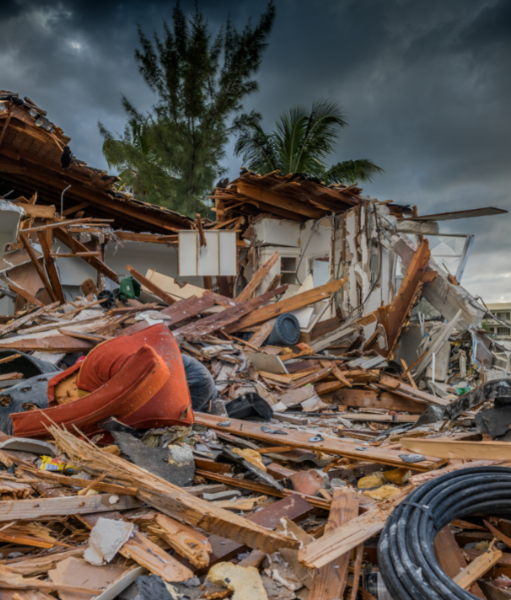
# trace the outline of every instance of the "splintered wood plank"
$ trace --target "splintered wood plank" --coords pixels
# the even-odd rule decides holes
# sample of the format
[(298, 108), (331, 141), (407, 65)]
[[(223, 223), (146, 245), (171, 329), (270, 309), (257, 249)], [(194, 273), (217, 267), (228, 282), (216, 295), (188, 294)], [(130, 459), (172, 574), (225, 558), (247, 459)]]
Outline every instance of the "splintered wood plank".
[(491, 547), (490, 549), (476, 558), (473, 562), (454, 577), (453, 581), (464, 589), (469, 589), (473, 584), (493, 567), (500, 559), (502, 555), (501, 551), (494, 547)]
[(24, 520), (31, 521), (37, 518), (109, 511), (123, 510), (140, 507), (141, 503), (136, 499), (130, 496), (119, 496), (108, 494), (100, 494), (92, 496), (67, 496), (55, 498), (41, 498), (26, 500), (0, 501), (0, 522), (8, 522), (16, 520)]
[(172, 305), (176, 303), (176, 299), (171, 296), (150, 280), (129, 265), (126, 265), (126, 268), (131, 275), (142, 285), (146, 287), (149, 291), (169, 305)]
[(348, 278), (344, 278), (296, 295), (286, 300), (282, 300), (264, 307), (254, 310), (226, 328), (226, 333), (231, 333), (245, 329), (262, 323), (268, 320), (287, 312), (291, 312), (298, 309), (321, 300), (328, 298), (343, 286), (346, 282)]
[[(131, 537), (120, 549), (118, 553), (126, 558), (134, 560), (138, 564), (146, 568), (152, 573), (161, 577), (168, 582), (180, 582), (185, 581), (193, 577), (193, 572), (166, 552), (153, 542), (143, 533), (135, 529)], [(88, 527), (92, 529), (100, 517), (124, 520), (120, 513), (115, 512), (102, 515), (101, 514), (93, 515), (83, 514), (78, 518)]]
[(186, 524), (227, 537), (268, 553), (274, 552), (282, 547), (297, 547), (297, 541), (268, 530), (241, 516), (217, 507), (212, 503), (190, 495), (183, 489), (132, 464), (121, 458), (102, 451), (87, 440), (79, 439), (65, 430), (52, 426), (50, 431), (59, 447), (67, 456), (85, 466), (91, 474), (98, 476), (107, 471), (111, 477), (120, 482), (134, 484), (138, 487), (137, 497), (159, 511)]
[(425, 402), (408, 398), (404, 398), (389, 392), (384, 391), (378, 392), (374, 390), (350, 389), (342, 388), (334, 394), (335, 401), (348, 407), (365, 408), (380, 408), (393, 411), (404, 411), (416, 414), (422, 414), (429, 405)]
[[(196, 413), (195, 417), (196, 423), (221, 431), (233, 433), (237, 435), (267, 442), (271, 445), (283, 445), (342, 456), (359, 460), (365, 460), (402, 467), (410, 468), (410, 463), (406, 463), (399, 455), (404, 452), (395, 450), (369, 446), (359, 447), (355, 444), (341, 441), (336, 438), (330, 437), (322, 434), (322, 441), (314, 442), (309, 441), (314, 436), (309, 432), (291, 430), (289, 435), (284, 435), (277, 433), (265, 433), (262, 428), (269, 426), (235, 419), (229, 419), (203, 413)], [(439, 466), (439, 461), (435, 458), (427, 457), (424, 461), (413, 464), (413, 469), (417, 470), (426, 471)], [(227, 421), (231, 424), (227, 426), (223, 426), (218, 424)], [(268, 427), (274, 430), (280, 430), (276, 427)]]
[(79, 547), (70, 549), (59, 552), (54, 552), (43, 556), (24, 559), (8, 564), (9, 569), (23, 576), (33, 576), (42, 574), (53, 568), (56, 564), (69, 557), (81, 557), (85, 549), (84, 545)]
[[(434, 548), (436, 557), (440, 566), (447, 576), (453, 579), (461, 573), (466, 568), (467, 563), (460, 548), (457, 543), (455, 538), (449, 526), (445, 526), (436, 536), (434, 542)], [(475, 582), (470, 589), (470, 592), (482, 600), (486, 599), (478, 585)]]
[(28, 312), (24, 315), (14, 320), (10, 323), (1, 327), (0, 330), (0, 338), (16, 330), (26, 323), (30, 321), (35, 319), (49, 310), (59, 305), (60, 303), (56, 302), (36, 310), (32, 310)]
[(277, 319), (275, 318), (268, 321), (260, 326), (259, 328), (250, 339), (250, 344), (255, 347), (260, 348), (268, 338), (270, 334), (273, 329)]
[(487, 521), (483, 519), (483, 522), (486, 528), (501, 541), (506, 544), (510, 549), (511, 547), (511, 538), (510, 538), (501, 531), (492, 525)]
[(20, 238), (26, 250), (29, 255), (34, 266), (43, 284), (51, 298), (53, 302), (57, 301), (57, 297), (43, 268), (39, 261), (39, 257), (35, 253), (35, 251), (30, 242), (28, 238), (22, 233), (20, 233)]
[(94, 347), (95, 343), (69, 336), (63, 335), (41, 338), (23, 339), (17, 340), (14, 338), (9, 340), (8, 346), (4, 344), (0, 346), (15, 350), (27, 351), (29, 350), (55, 352), (70, 352), (87, 351)]
[(278, 251), (275, 251), (272, 255), (254, 274), (252, 278), (246, 287), (242, 291), (237, 298), (238, 302), (243, 302), (249, 299), (277, 261), (279, 257)]
[(424, 439), (402, 438), (399, 443), (409, 451), (419, 453), (431, 453), (443, 459), (482, 460), (505, 461), (511, 460), (511, 445), (507, 442), (492, 441), (486, 442), (456, 441), (452, 441), (448, 439)]
[[(350, 555), (349, 551), (318, 570), (314, 572), (308, 600), (330, 600), (334, 598), (342, 598), (346, 587)], [(358, 515), (359, 503), (359, 497), (357, 493), (345, 491), (341, 489), (336, 489), (333, 494), (333, 499), (328, 521), (325, 528), (325, 534), (329, 533)]]
[(166, 316), (171, 317), (172, 321), (165, 321), (170, 325), (174, 325), (184, 320), (192, 318), (198, 315), (202, 311), (215, 305), (216, 301), (212, 294), (206, 292), (202, 297), (192, 296), (177, 302), (171, 306), (162, 310), (161, 313)]
[(420, 291), (422, 284), (422, 280), (431, 254), (427, 240), (423, 240), (415, 252), (412, 259), (409, 264), (398, 292), (386, 316), (387, 349), (384, 351), (376, 350), (385, 356), (391, 356), (401, 333), (408, 321), (410, 313)]
[(356, 600), (358, 593), (359, 586), (361, 573), (362, 563), (364, 551), (364, 544), (361, 544), (356, 548), (355, 555), (354, 578), (352, 592), (351, 590), (350, 600)]
[(394, 496), (384, 504), (379, 504), (368, 509), (366, 513), (356, 517), (306, 546), (299, 551), (299, 561), (308, 568), (321, 568), (337, 558), (350, 551), (382, 531), (387, 519), (397, 505), (401, 503), (414, 488), (410, 485), (406, 485), (398, 495)]
[(232, 323), (237, 321), (245, 315), (254, 311), (258, 308), (270, 301), (273, 297), (286, 291), (288, 286), (286, 285), (280, 288), (264, 294), (253, 299), (236, 305), (226, 309), (220, 313), (211, 315), (195, 323), (192, 323), (177, 330), (174, 335), (198, 337), (210, 334), (220, 329), (225, 329)]
[(24, 299), (35, 306), (44, 307), (45, 305), (39, 300), (33, 296), (27, 291), (23, 288), (15, 283), (5, 275), (0, 277), (0, 279), (5, 282), (8, 286), (10, 290), (20, 295)]
[[(246, 489), (263, 494), (276, 497), (283, 498), (289, 497), (297, 494), (307, 501), (315, 507), (325, 510), (330, 510), (330, 502), (322, 498), (300, 493), (284, 488), (280, 491), (271, 486), (257, 482), (248, 480), (239, 480), (229, 476), (219, 473), (196, 469), (196, 474), (210, 480), (224, 483), (230, 486)], [(268, 467), (268, 471), (272, 470)]]
[[(291, 520), (299, 520), (304, 518), (310, 514), (314, 510), (312, 505), (297, 494), (293, 494), (287, 498), (278, 501), (247, 517), (247, 519), (270, 530), (275, 529), (279, 524), (282, 517), (286, 517)], [(208, 537), (212, 550), (210, 561), (211, 565), (221, 561), (228, 561), (242, 552), (246, 551), (247, 546), (225, 538), (215, 535)]]
[(53, 287), (56, 298), (61, 304), (65, 304), (65, 299), (58, 273), (56, 268), (54, 259), (51, 254), (51, 248), (48, 242), (45, 232), (40, 231), (37, 235), (43, 252), (45, 265)]
[(149, 526), (149, 530), (156, 534), (164, 540), (183, 557), (188, 559), (195, 567), (202, 568), (208, 566), (209, 562), (209, 555), (212, 550), (210, 543), (206, 536), (194, 529), (162, 514), (157, 513), (155, 518), (156, 520), (156, 527)]

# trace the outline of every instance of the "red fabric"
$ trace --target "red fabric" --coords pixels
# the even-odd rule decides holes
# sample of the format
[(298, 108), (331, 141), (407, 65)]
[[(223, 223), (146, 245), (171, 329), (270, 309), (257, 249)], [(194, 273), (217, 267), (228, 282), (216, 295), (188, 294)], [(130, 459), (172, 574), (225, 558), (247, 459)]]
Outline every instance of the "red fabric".
[(163, 358), (151, 347), (144, 345), (126, 362), (125, 369), (120, 371), (108, 382), (95, 391), (75, 401), (61, 405), (56, 404), (46, 409), (21, 412), (11, 414), (14, 435), (24, 437), (48, 438), (49, 434), (45, 426), (52, 423), (69, 427), (73, 425), (86, 434), (91, 434), (98, 431), (97, 423), (111, 416), (121, 419), (137, 412), (156, 395), (169, 380), (170, 374)]
[[(65, 374), (71, 374), (80, 369), (76, 382), (78, 387), (90, 392), (96, 390), (115, 376), (142, 345), (151, 346), (164, 361), (170, 373), (170, 379), (153, 398), (138, 410), (120, 421), (134, 428), (155, 428), (173, 425), (192, 424), (194, 420), (189, 390), (179, 348), (170, 330), (164, 324), (158, 324), (128, 336), (121, 336), (103, 343), (93, 349), (82, 363), (67, 370)], [(49, 401), (54, 400), (54, 386), (65, 377), (60, 374), (49, 381)]]

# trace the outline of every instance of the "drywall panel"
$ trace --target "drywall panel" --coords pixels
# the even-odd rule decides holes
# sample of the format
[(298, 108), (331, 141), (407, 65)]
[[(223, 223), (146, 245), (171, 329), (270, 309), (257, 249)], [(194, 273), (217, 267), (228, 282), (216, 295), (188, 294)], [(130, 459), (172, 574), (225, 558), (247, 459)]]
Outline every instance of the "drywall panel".
[(236, 232), (230, 231), (218, 231), (219, 241), (219, 274), (223, 276), (235, 276), (237, 273), (237, 265)]
[(195, 231), (179, 231), (179, 274), (182, 276), (197, 276), (197, 271), (198, 256), (197, 251), (197, 235)]
[[(192, 296), (202, 297), (206, 290), (204, 288), (188, 283), (184, 283), (180, 284), (175, 278), (164, 275), (158, 272), (153, 269), (149, 269), (146, 274), (146, 278), (163, 290), (178, 300), (188, 298)], [(142, 287), (145, 291), (146, 287), (142, 286)]]
[(219, 239), (218, 232), (205, 232), (204, 234), (206, 241), (206, 246), (199, 247), (198, 252), (198, 261), (197, 274), (201, 276), (217, 276), (220, 274), (219, 259)]
[(236, 233), (231, 231), (205, 231), (206, 246), (199, 247), (200, 238), (197, 231), (185, 232), (179, 232), (179, 276), (216, 276), (220, 275), (233, 276), (237, 274), (237, 258)]

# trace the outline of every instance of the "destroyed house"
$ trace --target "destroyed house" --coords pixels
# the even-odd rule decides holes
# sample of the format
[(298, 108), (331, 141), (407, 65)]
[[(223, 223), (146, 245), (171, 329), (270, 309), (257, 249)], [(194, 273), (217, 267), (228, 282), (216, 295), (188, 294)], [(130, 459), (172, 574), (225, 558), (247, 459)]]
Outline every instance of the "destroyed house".
[(417, 208), (369, 198), (358, 186), (328, 186), (299, 174), (255, 174), (244, 169), (233, 182), (222, 181), (211, 194), (217, 221), (194, 219), (140, 201), (118, 189), (115, 176), (86, 165), (71, 154), (69, 139), (32, 100), (0, 91), (0, 600), (47, 600), (77, 598), (144, 600), (152, 598), (274, 600), (457, 598), (511, 598), (511, 469), (511, 353), (483, 328), (491, 315), (493, 328), (509, 326), (507, 307), (497, 306), (495, 314), (463, 288), (463, 274), (474, 236), (442, 232), (444, 220), (488, 216), (504, 212), (493, 208), (421, 216)]
[[(168, 209), (142, 202), (116, 188), (117, 177), (86, 165), (71, 154), (69, 137), (32, 100), (4, 91), (0, 95), (0, 193), (3, 197), (1, 235), (4, 253), (0, 263), (0, 275), (12, 293), (0, 300), (0, 313), (13, 315), (16, 294), (18, 307), (31, 298), (43, 303), (77, 295), (83, 282), (91, 280), (98, 291), (116, 289), (122, 276), (129, 274), (126, 266), (145, 277), (143, 299), (157, 301), (150, 293), (149, 280), (164, 290), (174, 300), (203, 295), (205, 289), (220, 291), (224, 296), (250, 298), (287, 285), (283, 300), (343, 279), (345, 283), (332, 295), (292, 312), (299, 322), (302, 341), (309, 342), (346, 326), (345, 343), (363, 334), (365, 346), (391, 356), (397, 352), (399, 334), (408, 324), (411, 308), (421, 293), (423, 301), (416, 311), (425, 319), (435, 315), (463, 331), (481, 326), (485, 310), (460, 284), (474, 237), (442, 233), (439, 226), (446, 220), (494, 215), (506, 211), (490, 208), (419, 216), (417, 208), (369, 198), (358, 186), (324, 185), (301, 174), (282, 175), (278, 172), (260, 175), (244, 170), (236, 180), (216, 188), (211, 196), (217, 222), (186, 217)], [(424, 245), (424, 265), (416, 265), (415, 281), (402, 283), (418, 245)], [(400, 315), (386, 313), (396, 310), (396, 298), (403, 302)], [(45, 225), (44, 235), (36, 229)]]

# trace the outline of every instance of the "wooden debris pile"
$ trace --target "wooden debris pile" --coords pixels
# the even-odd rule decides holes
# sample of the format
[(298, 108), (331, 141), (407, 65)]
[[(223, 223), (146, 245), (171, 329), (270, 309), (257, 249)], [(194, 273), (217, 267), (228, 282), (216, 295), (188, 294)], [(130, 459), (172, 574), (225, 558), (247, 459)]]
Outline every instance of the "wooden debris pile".
[[(2, 190), (12, 187), (25, 195), (0, 199), (0, 210), (18, 223), (0, 261), (1, 294), (15, 299), (14, 315), (0, 316), (0, 476), (0, 600), (149, 599), (326, 600), (387, 598), (379, 568), (376, 543), (390, 515), (418, 486), (459, 469), (510, 463), (511, 426), (509, 354), (480, 327), (484, 310), (433, 257), (426, 236), (438, 232), (437, 222), (456, 213), (418, 217), (416, 210), (364, 197), (357, 186), (328, 187), (299, 174), (261, 176), (248, 172), (214, 192), (217, 223), (146, 205), (115, 188), (115, 178), (72, 157), (67, 138), (30, 99), (0, 92)], [(156, 324), (168, 328), (178, 342), (183, 360), (202, 372), (200, 386), (186, 373), (195, 408), (194, 422), (151, 430), (131, 428), (111, 414), (88, 439), (75, 429), (50, 426), (52, 443), (9, 437), (10, 414), (46, 408), (48, 381), (105, 342), (140, 332)], [(447, 575), (480, 599), (511, 597), (511, 521), (483, 515), (453, 521), (439, 532), (435, 541), (436, 558)], [(229, 229), (236, 238), (238, 276), (204, 275), (202, 288), (158, 272), (150, 257), (112, 268), (105, 245), (151, 244), (151, 250), (177, 246), (181, 229), (196, 231), (199, 248), (206, 248), (205, 230)], [(296, 275), (311, 241), (325, 236), (329, 278), (315, 285), (313, 272), (299, 285)], [(273, 343), (277, 322), (284, 315), (303, 320), (296, 343)], [(86, 263), (95, 275), (69, 284), (56, 267), (61, 258)], [(83, 397), (74, 380), (56, 390), (56, 404), (80, 403)], [(292, 229), (295, 271), (286, 268), (288, 257), (274, 237)], [(123, 273), (142, 286), (141, 296), (122, 296)], [(403, 277), (398, 288), (392, 285), (399, 261)], [(62, 192), (62, 170), (71, 187)], [(45, 186), (33, 193), (44, 174)], [(262, 231), (275, 241), (256, 238)], [(261, 226), (261, 212), (270, 219)]]

